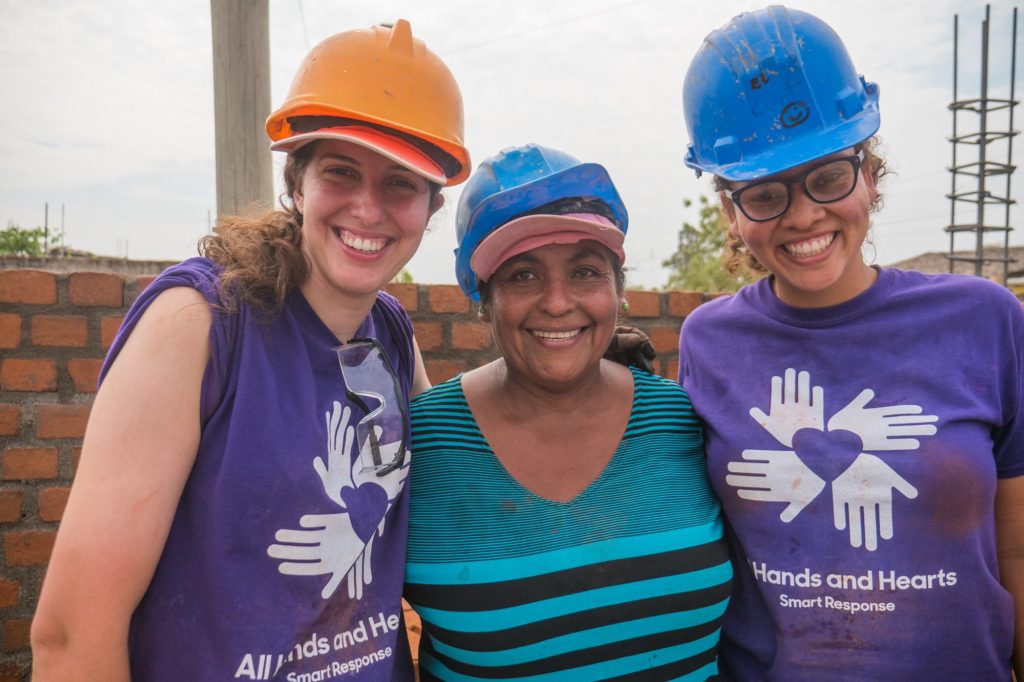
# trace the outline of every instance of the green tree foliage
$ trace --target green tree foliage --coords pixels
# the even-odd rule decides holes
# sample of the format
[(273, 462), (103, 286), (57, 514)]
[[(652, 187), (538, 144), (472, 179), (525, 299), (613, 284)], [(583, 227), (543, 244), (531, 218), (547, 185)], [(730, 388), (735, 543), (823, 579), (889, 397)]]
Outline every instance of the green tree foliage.
[(391, 283), (414, 283), (414, 279), (411, 273), (404, 267), (393, 279)]
[(35, 256), (45, 255), (49, 247), (55, 245), (58, 239), (56, 236), (51, 236), (48, 245), (45, 229), (41, 227), (31, 228), (23, 228), (13, 223), (8, 223), (7, 227), (0, 232), (0, 255)]
[[(714, 292), (721, 291), (734, 291), (751, 280), (745, 277), (734, 277), (724, 269), (723, 259), (728, 227), (728, 222), (717, 202), (713, 203), (705, 196), (698, 197), (698, 220), (696, 226), (686, 220), (679, 232), (677, 249), (670, 257), (662, 262), (662, 266), (669, 269), (669, 277), (664, 290), (684, 290)], [(690, 199), (684, 199), (684, 206), (688, 208), (694, 204)]]

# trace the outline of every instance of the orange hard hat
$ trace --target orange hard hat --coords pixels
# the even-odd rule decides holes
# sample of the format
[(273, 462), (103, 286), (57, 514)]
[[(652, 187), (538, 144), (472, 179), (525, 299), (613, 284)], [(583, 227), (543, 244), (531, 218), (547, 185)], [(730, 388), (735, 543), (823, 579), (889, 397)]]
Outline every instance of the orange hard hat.
[(314, 121), (314, 127), (319, 127), (316, 117), (324, 117), (324, 127), (338, 125), (336, 119), (347, 119), (356, 124), (363, 123), (393, 131), (424, 148), (446, 171), (446, 185), (459, 184), (467, 178), (471, 169), (468, 151), (464, 145), (464, 119), (461, 93), (449, 69), (422, 41), (413, 37), (409, 21), (399, 19), (392, 28), (380, 25), (367, 29), (347, 31), (326, 39), (311, 50), (298, 69), (284, 104), (267, 119), (266, 128), (272, 141), (279, 142), (311, 130), (302, 121)]

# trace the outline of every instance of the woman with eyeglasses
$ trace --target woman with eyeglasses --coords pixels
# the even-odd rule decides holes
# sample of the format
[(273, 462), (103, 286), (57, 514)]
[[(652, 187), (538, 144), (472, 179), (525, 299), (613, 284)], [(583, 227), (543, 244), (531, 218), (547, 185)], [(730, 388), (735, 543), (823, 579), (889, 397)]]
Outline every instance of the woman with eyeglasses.
[(924, 274), (868, 265), (862, 254), (886, 165), (875, 150), (880, 119), (877, 86), (858, 75), (842, 42), (830, 27), (814, 15), (777, 6), (744, 14), (708, 35), (687, 72), (684, 88), (685, 117), (691, 140), (686, 164), (713, 177), (729, 227), (732, 266), (746, 265), (767, 276), (735, 294), (706, 303), (685, 320), (680, 341), (680, 380), (706, 424), (709, 475), (726, 515), (737, 580), (723, 624), (720, 660), (725, 680), (1008, 680), (1022, 677), (1024, 589), (1024, 318), (1020, 304), (1008, 291), (981, 278)]
[(413, 680), (413, 673), (400, 604), (407, 525), (406, 413), (408, 397), (427, 386), (409, 318), (394, 298), (380, 291), (414, 255), (429, 220), (442, 204), (441, 188), (462, 182), (469, 174), (460, 92), (447, 67), (400, 22), (332, 36), (312, 50), (300, 67), (286, 101), (266, 122), (273, 148), (287, 153), (283, 209), (254, 218), (226, 217), (201, 244), (202, 255), (167, 270), (137, 298), (109, 352), (85, 437), (80, 465), (56, 543), (33, 626), (34, 680), (150, 680)]
[(421, 680), (702, 680), (714, 677), (720, 619), (728, 600), (731, 570), (723, 541), (719, 505), (708, 485), (699, 423), (683, 390), (674, 382), (603, 359), (624, 300), (623, 243), (628, 221), (625, 207), (605, 169), (553, 149), (533, 144), (507, 149), (481, 163), (468, 183), (458, 206), (457, 279), (465, 294), (480, 301), (480, 318), (489, 324), (501, 358), (439, 385), (415, 398), (411, 407), (415, 465), (412, 472), (406, 596), (423, 620), (420, 656)]

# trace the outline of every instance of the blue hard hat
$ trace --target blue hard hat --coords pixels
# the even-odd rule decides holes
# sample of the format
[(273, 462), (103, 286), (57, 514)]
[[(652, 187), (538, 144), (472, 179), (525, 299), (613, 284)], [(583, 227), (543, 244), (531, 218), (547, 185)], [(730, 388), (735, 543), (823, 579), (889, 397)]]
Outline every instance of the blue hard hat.
[(709, 34), (687, 70), (683, 91), (684, 116), (690, 137), (685, 163), (692, 168), (731, 180), (748, 180), (771, 175), (861, 143), (876, 133), (880, 124), (877, 86), (858, 75), (843, 43), (829, 25), (811, 14), (776, 5), (734, 17), (727, 25)]
[(569, 154), (535, 144), (505, 149), (482, 162), (467, 182), (458, 205), (456, 223), (459, 246), (455, 251), (457, 281), (464, 293), (474, 300), (479, 300), (477, 280), (470, 264), (474, 252), (488, 235), (515, 217), (564, 199), (596, 200), (607, 206), (616, 225), (624, 234), (628, 229), (628, 213), (606, 169), (598, 164), (581, 162)]

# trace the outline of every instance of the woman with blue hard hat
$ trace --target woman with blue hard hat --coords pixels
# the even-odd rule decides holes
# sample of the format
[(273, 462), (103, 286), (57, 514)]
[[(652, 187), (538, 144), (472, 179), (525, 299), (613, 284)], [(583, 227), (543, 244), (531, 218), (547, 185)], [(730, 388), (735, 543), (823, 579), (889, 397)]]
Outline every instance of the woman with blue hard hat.
[(467, 184), (458, 207), (457, 279), (465, 294), (480, 301), (480, 318), (489, 324), (501, 358), (427, 390), (411, 403), (413, 453), (406, 597), (424, 620), (419, 672), (423, 680), (484, 680), (710, 679), (717, 674), (716, 649), (721, 616), (728, 600), (731, 570), (723, 541), (719, 505), (708, 485), (699, 425), (685, 392), (675, 383), (604, 359), (624, 296), (623, 245), (628, 219), (622, 200), (604, 167), (534, 144), (505, 150), (481, 163)]
[(393, 25), (340, 33), (315, 46), (299, 68), (286, 101), (266, 122), (273, 148), (287, 153), (282, 209), (251, 218), (225, 217), (201, 244), (203, 256), (165, 270), (135, 301), (109, 351), (84, 441), (82, 456), (32, 625), (35, 680), (414, 680), (401, 606), (408, 506), (408, 398), (429, 384), (415, 345), (411, 321), (396, 299), (380, 291), (414, 255), (429, 220), (442, 204), (441, 186), (457, 184), (470, 175), (460, 91), (448, 68), (400, 20)]
[(880, 120), (878, 87), (858, 75), (841, 40), (823, 20), (804, 12), (775, 6), (741, 15), (707, 36), (686, 74), (683, 99), (690, 139), (686, 165), (713, 177), (729, 227), (732, 267), (747, 266), (767, 276), (731, 295), (706, 303), (686, 319), (680, 338), (680, 377), (706, 427), (709, 475), (727, 517), (737, 582), (723, 624), (720, 659), (726, 680), (1009, 680), (1024, 673), (1024, 475), (1024, 312), (1010, 292), (981, 278), (924, 274), (870, 266), (861, 253), (886, 166), (875, 151)]

